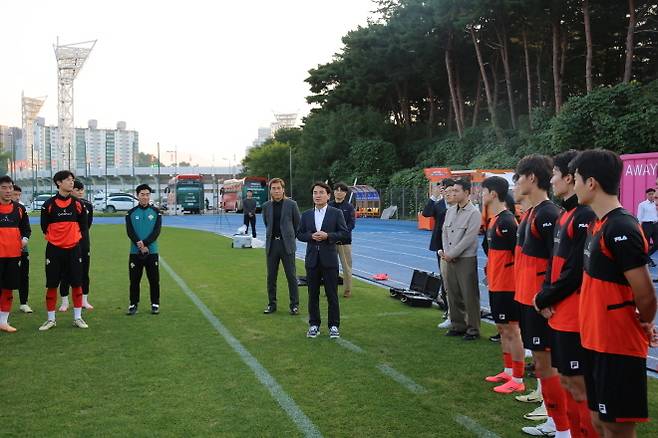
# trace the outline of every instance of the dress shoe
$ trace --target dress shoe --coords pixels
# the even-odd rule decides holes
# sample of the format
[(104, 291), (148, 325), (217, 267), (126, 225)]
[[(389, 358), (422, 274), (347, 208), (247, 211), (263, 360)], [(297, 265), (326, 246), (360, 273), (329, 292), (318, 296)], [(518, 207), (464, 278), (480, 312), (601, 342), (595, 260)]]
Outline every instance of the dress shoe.
[(270, 314), (276, 312), (276, 307), (268, 305), (263, 312), (265, 314)]
[(465, 335), (466, 334), (465, 331), (460, 331), (452, 329), (448, 331), (447, 331), (445, 335), (451, 337), (460, 337)]

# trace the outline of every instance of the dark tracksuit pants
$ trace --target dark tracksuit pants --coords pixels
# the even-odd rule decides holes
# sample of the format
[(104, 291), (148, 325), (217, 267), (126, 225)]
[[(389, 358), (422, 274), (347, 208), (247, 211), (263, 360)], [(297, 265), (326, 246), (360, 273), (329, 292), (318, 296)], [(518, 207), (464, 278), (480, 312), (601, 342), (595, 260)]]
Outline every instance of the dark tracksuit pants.
[(249, 214), (244, 214), (244, 224), (247, 228), (246, 227), (245, 233), (248, 233), (249, 227), (250, 226), (251, 226), (252, 232), (252, 237), (256, 239), (256, 228), (255, 230), (256, 222), (256, 215), (254, 214), (253, 216), (249, 216)]
[(158, 254), (149, 254), (145, 256), (138, 254), (130, 254), (129, 261), (130, 293), (130, 304), (135, 305), (139, 303), (140, 299), (140, 284), (143, 272), (145, 269), (150, 288), (150, 296), (151, 304), (160, 304), (159, 267), (159, 258)]
[(21, 256), (20, 277), (19, 292), (20, 304), (23, 305), (27, 304), (29, 295), (29, 252), (22, 252)]

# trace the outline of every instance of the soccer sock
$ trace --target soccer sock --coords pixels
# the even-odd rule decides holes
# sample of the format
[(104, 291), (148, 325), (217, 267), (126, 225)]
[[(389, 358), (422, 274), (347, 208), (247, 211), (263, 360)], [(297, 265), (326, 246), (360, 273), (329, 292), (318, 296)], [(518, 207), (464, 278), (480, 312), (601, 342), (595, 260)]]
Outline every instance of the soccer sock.
[(72, 290), (73, 300), (73, 304), (74, 308), (81, 308), (82, 306), (82, 298), (83, 294), (82, 291), (82, 287), (78, 286), (79, 287), (73, 287)]
[(567, 406), (567, 414), (569, 421), (571, 434), (572, 438), (580, 438), (584, 435), (581, 434), (580, 417), (580, 412), (578, 404), (569, 391), (565, 391)]
[(587, 401), (577, 402), (580, 415), (580, 431), (582, 437), (591, 438), (596, 438), (599, 436), (594, 427), (592, 423), (591, 416), (591, 412), (588, 406)]
[(5, 312), (10, 312), (11, 310), (12, 305), (13, 301), (13, 294), (11, 290), (7, 289), (1, 289), (0, 292), (0, 311)]
[(508, 374), (508, 375), (512, 375), (512, 369), (513, 363), (512, 358), (510, 353), (504, 352), (503, 353), (504, 372)]
[(517, 383), (522, 383), (523, 381), (524, 374), (525, 368), (524, 370), (525, 365), (524, 361), (514, 361), (512, 362), (512, 366), (513, 374), (512, 372), (513, 380)]
[(62, 296), (61, 299), (61, 305), (65, 307), (69, 307), (69, 297), (67, 296)]
[(74, 319), (81, 319), (81, 314), (82, 309), (79, 307), (74, 307), (73, 312), (74, 315)]
[(8, 323), (8, 319), (9, 313), (10, 312), (0, 311), (0, 325), (7, 325)]
[(53, 321), (55, 321), (56, 317), (56, 312), (54, 311), (49, 311), (47, 312), (48, 316), (48, 320)]
[(566, 411), (566, 397), (564, 388), (561, 386), (558, 374), (553, 376), (548, 378), (540, 378), (542, 385), (542, 393), (546, 407), (549, 416), (553, 418), (557, 431), (569, 431), (569, 420)]
[(82, 302), (83, 306), (88, 306), (88, 295), (84, 294), (83, 294), (82, 298)]
[(49, 313), (49, 317), (48, 319), (54, 320), (54, 318), (50, 318), (50, 312), (54, 312), (56, 310), (57, 298), (58, 293), (57, 288), (48, 288), (46, 292), (46, 304), (47, 310)]

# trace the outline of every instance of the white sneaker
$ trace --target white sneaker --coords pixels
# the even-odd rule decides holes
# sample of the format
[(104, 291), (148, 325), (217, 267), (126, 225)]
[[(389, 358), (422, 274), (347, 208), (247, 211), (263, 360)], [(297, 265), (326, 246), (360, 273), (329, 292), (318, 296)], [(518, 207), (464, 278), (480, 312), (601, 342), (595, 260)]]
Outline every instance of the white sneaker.
[(517, 396), (514, 398), (518, 401), (526, 403), (539, 403), (543, 401), (543, 398), (541, 392), (536, 389), (527, 394)]
[(546, 407), (544, 403), (543, 403), (531, 412), (524, 415), (524, 418), (528, 420), (537, 421), (545, 421), (548, 417)]
[(88, 329), (88, 325), (87, 324), (84, 320), (80, 318), (81, 319), (74, 319), (73, 322), (73, 326), (79, 328), (84, 329)]
[(19, 306), (19, 310), (24, 313), (33, 313), (33, 311), (31, 307), (27, 304), (24, 304)]
[(46, 331), (56, 326), (56, 321), (54, 320), (48, 320), (42, 324), (39, 328), (39, 331)]
[(541, 424), (537, 426), (522, 427), (522, 431), (525, 433), (532, 436), (541, 436), (554, 437), (556, 433), (555, 427), (547, 421), (547, 422)]
[(329, 336), (331, 339), (335, 339), (340, 337), (340, 335), (338, 327), (334, 326), (331, 326), (329, 330)]
[(436, 326), (440, 329), (448, 329), (452, 328), (452, 324), (450, 319), (449, 318)]

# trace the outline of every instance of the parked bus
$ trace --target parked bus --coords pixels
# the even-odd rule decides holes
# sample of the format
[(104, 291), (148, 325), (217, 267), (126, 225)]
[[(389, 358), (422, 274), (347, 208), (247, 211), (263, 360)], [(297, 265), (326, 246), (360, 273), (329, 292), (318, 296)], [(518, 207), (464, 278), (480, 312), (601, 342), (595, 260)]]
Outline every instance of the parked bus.
[(230, 211), (243, 212), (242, 200), (247, 197), (247, 191), (250, 190), (253, 192), (253, 197), (256, 201), (257, 207), (257, 211), (260, 211), (261, 206), (268, 200), (267, 178), (263, 177), (247, 177), (239, 179), (231, 179), (223, 181), (223, 187), (221, 191), (222, 197), (221, 205), (224, 211)]
[(201, 175), (195, 174), (181, 174), (170, 179), (166, 190), (167, 196), (167, 209), (175, 211), (179, 209), (195, 214), (199, 214), (204, 207), (203, 184)]

